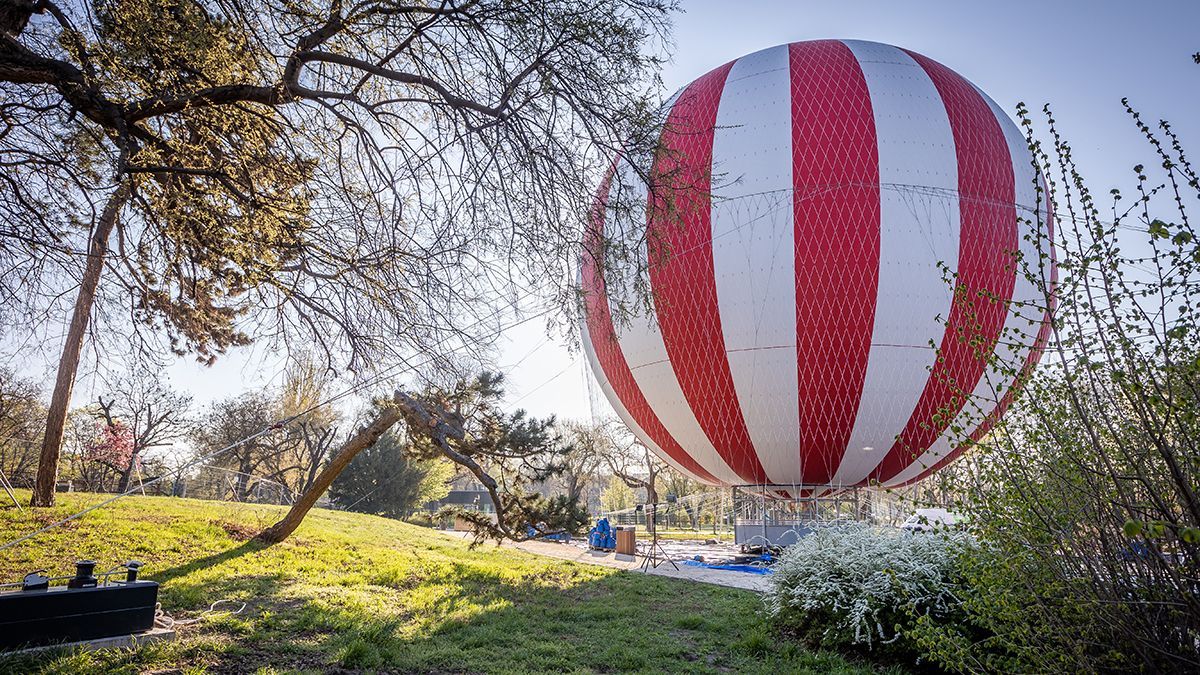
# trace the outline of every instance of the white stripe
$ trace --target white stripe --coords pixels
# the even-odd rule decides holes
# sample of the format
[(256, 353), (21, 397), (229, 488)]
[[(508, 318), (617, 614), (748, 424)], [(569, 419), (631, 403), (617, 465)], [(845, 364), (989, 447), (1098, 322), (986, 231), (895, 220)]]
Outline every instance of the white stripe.
[[(660, 447), (636, 421), (616, 392), (599, 361), (585, 316), (581, 324), (582, 341), (588, 364), (597, 382), (613, 410), (639, 440), (671, 467), (683, 474), (701, 483), (708, 483), (709, 481), (685, 469)], [(615, 208), (638, 211), (639, 203), (626, 201), (630, 198), (629, 186), (624, 184), (622, 179), (627, 177), (614, 172), (605, 203), (610, 210)], [(627, 231), (613, 232), (613, 218), (606, 218), (603, 224), (605, 235), (627, 237), (631, 233)], [(578, 282), (582, 289), (582, 266)], [(606, 293), (603, 301), (611, 303)], [(612, 345), (619, 351), (619, 344)], [(644, 201), (640, 206), (644, 212)], [(646, 191), (641, 190), (643, 198)]]
[(943, 435), (911, 464), (884, 484), (889, 486), (902, 484), (919, 476), (957, 446), (965, 442), (990, 413), (994, 411), (1012, 383), (1013, 377), (1004, 373), (997, 366), (1001, 365), (1014, 373), (1019, 372), (1035, 342), (1042, 314), (1037, 308), (1042, 304), (1038, 287), (1025, 276), (1025, 265), (1037, 270), (1037, 252), (1034, 234), (1038, 226), (1036, 193), (1033, 183), (1035, 176), (1027, 143), (1017, 127), (998, 105), (983, 92), (975, 89), (988, 104), (1004, 134), (1013, 167), (1015, 194), (1015, 216), (1018, 220), (1018, 243), (1022, 258), (1019, 268), (1014, 270), (1015, 280), (1012, 301), (996, 351), (1001, 363), (989, 363), (968, 401)]
[[(716, 478), (729, 484), (740, 484), (744, 482), (719, 455), (697, 420), (682, 390), (668, 356), (656, 315), (641, 310), (626, 323), (615, 327), (620, 347), (632, 372), (635, 382), (667, 431), (696, 462)], [(625, 189), (634, 191), (634, 203), (645, 204), (646, 187), (627, 163), (622, 161), (618, 169), (623, 176), (622, 183)], [(644, 242), (641, 251), (642, 260), (630, 268), (630, 273), (634, 270), (646, 270), (647, 250)], [(605, 225), (621, 219), (621, 214), (610, 211)], [(628, 223), (628, 227), (644, 227), (644, 220), (640, 223)]]
[(904, 52), (888, 45), (846, 40), (861, 67), (870, 93), (878, 143), (881, 192), (880, 266), (874, 325), (861, 401), (848, 446), (831, 484), (852, 485), (865, 479), (889, 451), (897, 435), (904, 429), (928, 380), (937, 352), (929, 343), (939, 344), (953, 299), (951, 280), (944, 278), (937, 264), (945, 263), (952, 272), (957, 269), (960, 225), (957, 166), (953, 135), (942, 98), (923, 68)]
[(675, 470), (701, 483), (708, 483), (708, 481), (686, 470), (658, 446), (634, 419), (615, 392), (597, 358), (586, 321), (583, 321), (581, 326), (583, 347), (593, 376), (617, 415), (626, 425), (635, 436), (665, 462)]
[(752, 445), (771, 483), (790, 484), (800, 481), (795, 298), (789, 48), (784, 44), (740, 58), (730, 70), (718, 108), (713, 148), (712, 252), (720, 321), (734, 387)]

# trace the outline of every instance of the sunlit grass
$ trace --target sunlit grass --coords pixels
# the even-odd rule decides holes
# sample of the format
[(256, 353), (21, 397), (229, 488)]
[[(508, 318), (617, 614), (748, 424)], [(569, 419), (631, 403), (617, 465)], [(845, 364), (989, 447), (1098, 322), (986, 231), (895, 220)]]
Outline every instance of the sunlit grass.
[[(0, 661), (0, 670), (54, 672), (271, 672), (353, 670), (504, 672), (552, 671), (737, 672), (867, 672), (871, 669), (829, 653), (814, 654), (770, 634), (761, 619), (759, 599), (752, 593), (544, 558), (490, 545), (471, 551), (465, 542), (395, 520), (317, 509), (289, 542), (266, 548), (249, 537), (280, 515), (282, 508), (153, 497), (131, 497), (0, 554), (0, 579), (10, 580), (44, 566), (64, 575), (75, 558), (94, 557), (102, 570), (132, 558), (146, 563), (144, 577), (160, 581), (163, 608), (178, 619), (197, 616), (215, 600), (229, 599), (248, 603), (240, 615), (216, 614), (180, 630), (181, 641), (130, 651), (70, 653)], [(20, 513), (14, 508), (0, 509), (0, 543), (104, 498), (98, 495), (64, 494), (57, 509)]]
[[(732, 543), (734, 539), (732, 531), (719, 530), (715, 533), (710, 529), (706, 530), (702, 528), (698, 530), (672, 528), (668, 529), (660, 528), (658, 534), (660, 539), (674, 541), (678, 540), (699, 541), (714, 540), (724, 543)], [(637, 533), (639, 541), (648, 539), (651, 535), (640, 526)]]

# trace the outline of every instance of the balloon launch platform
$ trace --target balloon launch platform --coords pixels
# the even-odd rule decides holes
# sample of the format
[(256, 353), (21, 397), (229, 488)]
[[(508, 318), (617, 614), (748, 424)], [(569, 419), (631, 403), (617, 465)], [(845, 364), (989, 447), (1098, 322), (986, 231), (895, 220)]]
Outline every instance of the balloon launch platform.
[(733, 485), (732, 514), (734, 543), (745, 550), (761, 548), (779, 548), (793, 544), (816, 527), (850, 521), (889, 523), (907, 516), (906, 512), (895, 504), (865, 490), (853, 489), (832, 494), (817, 494), (823, 491), (780, 485)]
[[(943, 506), (931, 492), (917, 487), (887, 491), (864, 488), (848, 488), (839, 490), (804, 488), (792, 485), (734, 485), (730, 490), (706, 491), (680, 497), (668, 494), (665, 502), (652, 505), (646, 504), (601, 514), (616, 526), (631, 526), (643, 531), (648, 530), (648, 519), (654, 518), (659, 527), (676, 528), (676, 540), (703, 541), (708, 538), (708, 526), (713, 537), (733, 534), (733, 543), (744, 553), (785, 547), (794, 543), (817, 527), (855, 521), (883, 527), (896, 527), (905, 522), (918, 507)], [(694, 550), (667, 551), (666, 557), (681, 560), (692, 557)], [(700, 514), (705, 514), (705, 525), (696, 527)]]

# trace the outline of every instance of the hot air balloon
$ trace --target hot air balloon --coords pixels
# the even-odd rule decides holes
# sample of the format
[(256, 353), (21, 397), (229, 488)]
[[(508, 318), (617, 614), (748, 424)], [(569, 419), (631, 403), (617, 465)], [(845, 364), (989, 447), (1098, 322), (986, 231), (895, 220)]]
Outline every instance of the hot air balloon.
[[(1025, 301), (1044, 308), (1044, 291), (1025, 271), (1040, 259), (1052, 275), (1052, 251), (1044, 251), (1053, 222), (1024, 136), (998, 105), (966, 79), (931, 58), (889, 45), (854, 40), (821, 40), (775, 46), (722, 65), (689, 84), (667, 103), (665, 124), (648, 173), (636, 171), (630, 158), (617, 157), (599, 189), (580, 271), (585, 300), (584, 349), (599, 386), (629, 430), (672, 467), (705, 484), (762, 487), (779, 496), (830, 494), (853, 487), (905, 485), (921, 479), (958, 456), (965, 438), (980, 438), (1003, 412), (1014, 392), (1012, 373), (980, 358), (1003, 342), (1007, 358), (1027, 372), (1038, 360), (1049, 322), (1039, 309), (1031, 320)], [(628, 321), (616, 321), (607, 286), (620, 269), (605, 269), (596, 250), (600, 237), (619, 230), (641, 230), (653, 310)], [(641, 197), (642, 208), (631, 215), (611, 208), (617, 186)]]

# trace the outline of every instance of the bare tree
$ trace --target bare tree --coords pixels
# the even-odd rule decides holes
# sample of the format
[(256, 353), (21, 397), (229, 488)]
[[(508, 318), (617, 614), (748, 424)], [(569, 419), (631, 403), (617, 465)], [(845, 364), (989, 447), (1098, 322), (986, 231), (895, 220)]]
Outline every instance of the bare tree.
[(638, 440), (620, 423), (613, 419), (596, 427), (596, 432), (605, 440), (597, 445), (597, 449), (611, 473), (618, 478), (634, 491), (643, 490), (646, 496), (646, 503), (651, 506), (646, 514), (647, 528), (650, 532), (654, 532), (657, 526), (657, 506), (659, 499), (660, 476), (668, 471), (668, 467), (645, 445)]
[(279, 397), (277, 418), (290, 420), (286, 428), (287, 434), (280, 439), (280, 452), (271, 464), (270, 478), (289, 487), (296, 494), (302, 493), (311, 487), (319, 472), (331, 457), (338, 439), (338, 426), (340, 415), (336, 409), (319, 404), (331, 394), (329, 390), (333, 380), (329, 371), (322, 368), (311, 358), (302, 358), (294, 361), (287, 370)]
[(34, 381), (18, 377), (9, 369), (0, 367), (0, 470), (9, 481), (21, 484), (30, 483), (36, 466), (39, 437), (44, 424), (45, 409), (40, 402), (39, 392)]
[(249, 497), (253, 477), (277, 474), (281, 456), (293, 446), (295, 438), (287, 431), (281, 428), (247, 441), (242, 441), (261, 430), (276, 425), (280, 418), (277, 400), (268, 393), (256, 392), (215, 402), (195, 419), (191, 434), (193, 442), (202, 454), (207, 455), (223, 448), (227, 450), (208, 461), (209, 465), (233, 472), (232, 497), (241, 502)]
[(604, 465), (603, 450), (609, 439), (593, 426), (577, 422), (562, 423), (563, 437), (571, 448), (560, 458), (562, 469), (558, 477), (568, 499), (575, 502), (582, 500), (588, 487), (598, 479), (599, 469)]
[(126, 465), (120, 468), (120, 478), (116, 488), (117, 492), (127, 492), (132, 477), (147, 450), (163, 447), (185, 436), (190, 424), (188, 416), (192, 396), (172, 390), (158, 374), (141, 367), (136, 367), (116, 380), (110, 389), (109, 400), (105, 401), (103, 395), (98, 398), (98, 412), (108, 426), (112, 427), (119, 421), (128, 427), (132, 435), (132, 449)]
[(297, 476), (293, 489), (299, 494), (311, 489), (324, 465), (333, 455), (333, 451), (337, 436), (337, 428), (319, 426), (307, 420), (302, 420), (295, 426), (299, 434), (299, 441), (296, 445), (298, 460), (295, 465)]
[[(84, 0), (66, 5), (41, 0), (7, 3), (0, 41), (0, 182), (0, 265), (13, 272), (0, 278), (6, 325), (21, 326), (25, 342), (41, 327), (68, 324), (42, 449), (34, 504), (51, 505), (64, 418), (86, 336), (126, 335), (138, 348), (193, 353), (208, 363), (229, 348), (262, 338), (313, 349), (327, 365), (362, 373), (420, 350), (437, 356), (494, 332), (500, 317), (492, 304), (498, 296), (517, 306), (528, 294), (570, 305), (571, 268), (593, 186), (615, 151), (641, 156), (653, 149), (656, 78), (671, 0), (444, 0), (426, 3), (246, 0)], [(636, 246), (614, 241), (606, 256)]]

